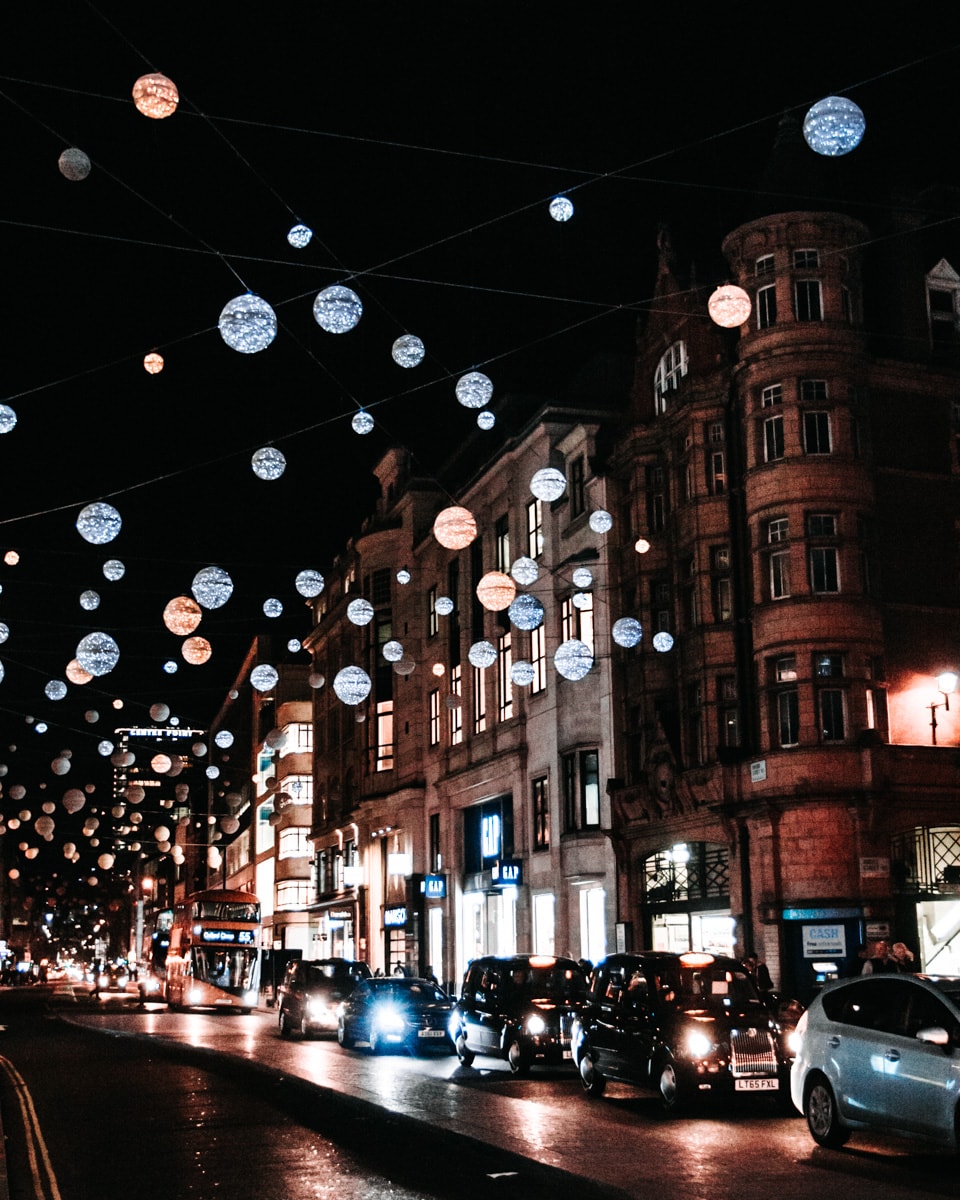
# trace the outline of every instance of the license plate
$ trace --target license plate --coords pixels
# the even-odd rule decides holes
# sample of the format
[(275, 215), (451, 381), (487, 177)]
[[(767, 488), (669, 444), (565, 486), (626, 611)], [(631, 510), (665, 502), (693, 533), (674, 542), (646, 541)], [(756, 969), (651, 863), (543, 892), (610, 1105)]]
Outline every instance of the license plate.
[(444, 1030), (425, 1029), (418, 1031), (418, 1036), (422, 1038), (443, 1038), (445, 1034)]
[(566, 1060), (567, 1059), (572, 1059), (572, 1049), (563, 1049), (562, 1054), (562, 1058)]
[(735, 1090), (740, 1091), (775, 1091), (779, 1090), (779, 1083), (777, 1079), (773, 1078), (760, 1078), (752, 1079), (748, 1078), (735, 1080)]

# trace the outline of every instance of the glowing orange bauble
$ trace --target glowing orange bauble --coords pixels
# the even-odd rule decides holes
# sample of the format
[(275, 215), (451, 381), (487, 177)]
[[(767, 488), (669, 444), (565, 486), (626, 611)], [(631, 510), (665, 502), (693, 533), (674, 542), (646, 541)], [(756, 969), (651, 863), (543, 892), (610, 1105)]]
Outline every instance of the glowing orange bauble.
[(10, 550), (5, 553), (3, 561), (7, 565), (16, 565), (19, 561), (19, 555), (15, 550)]
[(718, 325), (725, 328), (736, 328), (748, 320), (751, 310), (751, 301), (747, 291), (735, 285), (728, 284), (717, 287), (708, 300), (708, 312), (712, 320)]
[(195, 600), (187, 596), (178, 596), (168, 602), (163, 613), (163, 620), (166, 627), (169, 631), (179, 636), (186, 636), (194, 632), (202, 620), (202, 609)]
[(164, 367), (164, 360), (162, 356), (155, 352), (145, 355), (143, 362), (144, 369), (149, 373), (153, 375), (160, 373)]
[(136, 108), (142, 114), (152, 119), (163, 119), (170, 116), (176, 111), (179, 101), (179, 94), (176, 85), (167, 77), (159, 73), (152, 73), (139, 77), (133, 86), (132, 93)]
[(492, 571), (485, 574), (480, 580), (476, 588), (476, 595), (482, 606), (487, 610), (496, 612), (505, 611), (513, 601), (516, 595), (516, 584), (510, 576), (500, 571)]
[(436, 540), (447, 549), (459, 550), (468, 546), (477, 536), (477, 526), (473, 514), (467, 509), (457, 506), (452, 506), (441, 511), (434, 521), (433, 532)]
[(89, 683), (94, 677), (84, 669), (79, 663), (77, 659), (72, 659), (65, 669), (65, 673), (68, 680), (75, 685), (81, 685)]
[(170, 771), (172, 764), (171, 758), (165, 754), (157, 754), (151, 760), (150, 764), (153, 771), (158, 774), (165, 774)]
[(193, 665), (199, 665), (207, 662), (212, 654), (212, 647), (208, 640), (198, 635), (185, 640), (181, 649), (184, 660)]

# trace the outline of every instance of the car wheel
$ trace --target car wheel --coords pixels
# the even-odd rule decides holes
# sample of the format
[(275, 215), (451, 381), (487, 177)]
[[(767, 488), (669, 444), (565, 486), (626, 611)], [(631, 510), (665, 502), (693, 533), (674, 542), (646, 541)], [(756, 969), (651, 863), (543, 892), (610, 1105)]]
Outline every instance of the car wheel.
[(299, 1026), (299, 1034), (302, 1039), (306, 1039), (310, 1037), (311, 1032), (309, 1026), (306, 1016), (304, 1014), (301, 1018)]
[(580, 1079), (584, 1090), (589, 1097), (600, 1097), (604, 1092), (606, 1084), (606, 1077), (598, 1070), (590, 1050), (585, 1049), (578, 1064)]
[(839, 1123), (835, 1096), (829, 1083), (824, 1076), (818, 1074), (812, 1076), (807, 1083), (804, 1095), (804, 1114), (812, 1137), (820, 1145), (831, 1148), (838, 1148), (848, 1140), (849, 1131)]
[(279, 1017), (279, 1023), (280, 1035), (285, 1038), (290, 1038), (292, 1035), (292, 1028), (287, 1010), (282, 1010)]
[(354, 1039), (348, 1033), (342, 1017), (338, 1024), (337, 1033), (337, 1040), (339, 1045), (345, 1049), (351, 1049), (354, 1044)]
[(514, 1038), (509, 1044), (507, 1050), (507, 1059), (512, 1075), (519, 1077), (524, 1077), (530, 1073), (530, 1061), (528, 1053), (523, 1049), (518, 1039)]
[(683, 1109), (688, 1099), (686, 1091), (682, 1085), (678, 1076), (675, 1064), (672, 1060), (667, 1060), (661, 1065), (658, 1083), (658, 1088), (663, 1108), (668, 1112), (678, 1112)]
[(462, 1031), (458, 1033), (455, 1042), (455, 1050), (461, 1064), (466, 1067), (470, 1067), (473, 1063), (475, 1058), (475, 1053), (468, 1048), (464, 1033)]

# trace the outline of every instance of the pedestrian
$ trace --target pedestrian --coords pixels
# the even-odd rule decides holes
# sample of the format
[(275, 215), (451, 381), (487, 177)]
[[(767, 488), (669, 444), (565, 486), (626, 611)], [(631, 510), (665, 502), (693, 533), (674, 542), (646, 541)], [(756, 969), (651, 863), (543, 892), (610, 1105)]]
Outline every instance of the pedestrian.
[(913, 973), (918, 969), (915, 961), (915, 957), (912, 951), (907, 947), (905, 943), (899, 941), (894, 943), (891, 948), (891, 956), (892, 960), (896, 965), (896, 970), (901, 973)]
[(865, 960), (861, 973), (865, 975), (876, 973), (897, 973), (899, 969), (895, 960), (891, 958), (887, 941), (882, 939), (874, 943), (872, 956)]

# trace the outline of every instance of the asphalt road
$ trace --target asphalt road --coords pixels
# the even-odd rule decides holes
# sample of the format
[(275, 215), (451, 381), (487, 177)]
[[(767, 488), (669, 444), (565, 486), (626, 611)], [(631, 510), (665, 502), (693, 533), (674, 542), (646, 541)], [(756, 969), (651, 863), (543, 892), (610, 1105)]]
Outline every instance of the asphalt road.
[[(325, 1195), (328, 1182), (310, 1173), (322, 1162), (358, 1185), (365, 1179), (376, 1194), (438, 1196), (607, 1197), (736, 1200), (822, 1200), (823, 1193), (842, 1191), (845, 1200), (957, 1195), (955, 1155), (917, 1143), (855, 1135), (842, 1151), (815, 1147), (801, 1118), (784, 1117), (766, 1098), (682, 1117), (662, 1116), (657, 1100), (612, 1084), (603, 1100), (586, 1099), (572, 1071), (535, 1071), (526, 1081), (512, 1078), (504, 1063), (481, 1058), (468, 1070), (451, 1057), (372, 1056), (365, 1050), (343, 1052), (332, 1039), (280, 1040), (273, 1013), (168, 1013), (162, 1004), (138, 1011), (128, 1000), (110, 1000), (93, 1007), (80, 1000), (43, 1023), (50, 1031), (32, 1045), (11, 1026), (0, 1048), (41, 1096), (36, 1109), (57, 1153), (66, 1154), (65, 1179), (81, 1190), (63, 1191), (64, 1200), (89, 1195), (95, 1130), (110, 1130), (140, 1146), (134, 1170), (148, 1148), (164, 1162), (171, 1129), (177, 1133), (178, 1184), (191, 1181), (201, 1190), (133, 1191), (139, 1196), (205, 1196), (204, 1186), (219, 1173), (227, 1173), (210, 1195), (223, 1196), (225, 1185), (244, 1197)], [(85, 1106), (86, 1136), (59, 1133)], [(81, 1099), (99, 1073), (110, 1101)], [(65, 1064), (59, 1074), (39, 1053), (48, 1043)], [(260, 1182), (234, 1169), (247, 1161), (265, 1169)], [(108, 1079), (94, 1065), (106, 1054), (113, 1063)], [(287, 1191), (271, 1191), (269, 1180), (286, 1180)], [(338, 1199), (367, 1194), (337, 1189)]]

